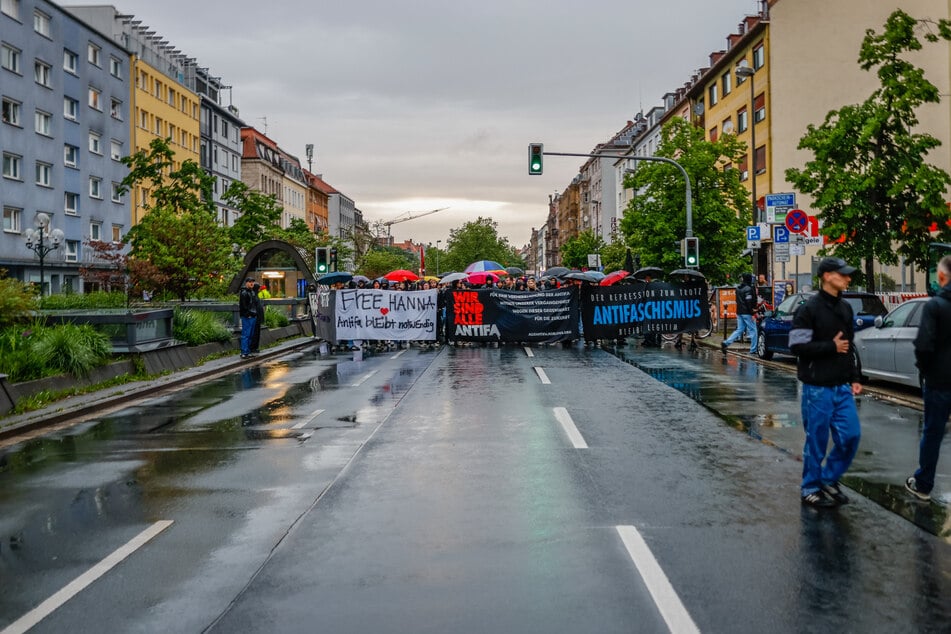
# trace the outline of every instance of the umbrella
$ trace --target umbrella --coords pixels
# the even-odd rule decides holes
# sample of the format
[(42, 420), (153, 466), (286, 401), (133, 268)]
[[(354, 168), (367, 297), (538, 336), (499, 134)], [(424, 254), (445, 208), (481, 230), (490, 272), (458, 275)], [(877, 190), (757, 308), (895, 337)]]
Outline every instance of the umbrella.
[(599, 280), (588, 272), (578, 271), (570, 271), (562, 276), (563, 279), (573, 280), (577, 280), (590, 283), (597, 284)]
[(561, 266), (557, 266), (548, 269), (542, 273), (542, 277), (559, 277), (569, 272), (568, 268)]
[(615, 284), (631, 274), (627, 271), (622, 269), (622, 270), (612, 272), (604, 277), (599, 283), (602, 286), (607, 286)]
[(663, 276), (663, 270), (658, 267), (644, 267), (637, 270), (633, 275), (635, 279), (641, 280), (646, 277), (650, 277), (653, 279), (659, 278)]
[(348, 272), (332, 272), (324, 275), (317, 279), (318, 284), (329, 286), (338, 283), (345, 283), (351, 281), (353, 278), (353, 274)]
[(678, 270), (671, 271), (667, 278), (678, 277), (682, 279), (682, 281), (706, 280), (705, 276), (699, 271), (692, 269), (676, 269)]
[(509, 275), (518, 276), (524, 275), (524, 270), (518, 267), (510, 266), (512, 267), (506, 267), (505, 270)]
[(426, 275), (422, 277), (423, 280), (431, 282), (437, 282), (441, 279), (439, 277), (431, 275)]
[(466, 273), (457, 272), (453, 272), (445, 275), (440, 279), (440, 283), (451, 283), (459, 280), (463, 280), (468, 278)]
[(592, 270), (586, 271), (586, 273), (592, 277), (598, 280), (599, 281), (605, 277), (607, 275), (600, 271)]
[(383, 276), (390, 281), (396, 282), (417, 281), (420, 277), (411, 271), (404, 269), (400, 269), (389, 272)]
[(353, 279), (354, 282), (365, 282), (363, 283), (368, 284), (372, 281), (367, 277), (362, 275), (354, 275), (352, 279)]
[(475, 272), (469, 274), (466, 278), (469, 283), (474, 284), (485, 284), (489, 280), (494, 282), (498, 282), (499, 276), (491, 272)]
[(480, 272), (488, 272), (503, 271), (506, 269), (502, 265), (495, 261), (487, 260), (481, 260), (470, 264), (463, 270), (467, 273)]

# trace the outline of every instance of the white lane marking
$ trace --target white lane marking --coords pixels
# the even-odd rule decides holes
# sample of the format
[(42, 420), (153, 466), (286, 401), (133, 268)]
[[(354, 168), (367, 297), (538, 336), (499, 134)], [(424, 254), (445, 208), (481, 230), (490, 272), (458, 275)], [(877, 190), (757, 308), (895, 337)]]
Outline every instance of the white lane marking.
[(524, 347), (524, 350), (527, 356), (531, 358), (535, 356), (532, 349), (528, 347)]
[(567, 409), (563, 407), (554, 407), (553, 411), (556, 418), (560, 423), (565, 432), (575, 449), (585, 449), (589, 447), (586, 442), (575, 425)]
[(394, 360), (397, 359), (407, 351), (408, 350), (404, 349), (398, 352), (390, 358)]
[(0, 634), (20, 634), (26, 632), (91, 584), (167, 528), (174, 522), (170, 520), (163, 520), (155, 523), (68, 584), (35, 608), (6, 627)]
[(551, 382), (543, 368), (537, 366), (533, 366), (535, 371), (537, 374), (542, 384), (551, 384)]
[(291, 427), (291, 429), (299, 429), (305, 426), (311, 422), (326, 410), (318, 409), (313, 412), (307, 419)]
[(362, 377), (356, 382), (352, 384), (352, 387), (357, 387), (361, 386), (364, 382), (377, 373), (377, 370), (373, 370)]
[(640, 534), (634, 526), (620, 525), (616, 529), (656, 604), (670, 631), (676, 633), (695, 633), (699, 634), (700, 630), (694, 622), (654, 556)]

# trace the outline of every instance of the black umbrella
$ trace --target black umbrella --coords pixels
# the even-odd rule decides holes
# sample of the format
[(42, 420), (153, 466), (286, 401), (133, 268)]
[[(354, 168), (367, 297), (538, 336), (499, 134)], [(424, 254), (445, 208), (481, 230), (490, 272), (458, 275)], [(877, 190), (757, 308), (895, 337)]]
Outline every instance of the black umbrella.
[(561, 266), (557, 266), (548, 269), (542, 273), (542, 277), (560, 277), (571, 271), (567, 267)]
[(336, 283), (344, 283), (348, 282), (353, 278), (353, 274), (348, 272), (330, 272), (317, 279), (318, 284), (329, 286)]
[(655, 280), (663, 276), (663, 270), (658, 267), (643, 267), (634, 272), (633, 277), (640, 280), (648, 276)]
[(676, 269), (678, 270), (671, 271), (667, 278), (676, 277), (683, 277), (685, 282), (690, 279), (705, 280), (705, 276), (700, 271), (693, 269)]
[(562, 279), (578, 280), (595, 284), (599, 283), (599, 278), (586, 272), (578, 271), (570, 271), (563, 275)]
[(524, 270), (518, 267), (512, 266), (504, 268), (509, 275), (515, 276), (519, 276), (524, 275)]

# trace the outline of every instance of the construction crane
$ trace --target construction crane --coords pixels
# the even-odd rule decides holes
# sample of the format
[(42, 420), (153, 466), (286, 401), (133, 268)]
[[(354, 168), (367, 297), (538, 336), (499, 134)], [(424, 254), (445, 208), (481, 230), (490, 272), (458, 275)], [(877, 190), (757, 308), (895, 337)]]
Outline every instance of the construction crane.
[(388, 221), (381, 223), (382, 225), (387, 227), (387, 240), (388, 244), (391, 243), (391, 226), (393, 225), (425, 216), (447, 209), (449, 208), (446, 207), (418, 213), (406, 212), (404, 213), (411, 213), (412, 215)]

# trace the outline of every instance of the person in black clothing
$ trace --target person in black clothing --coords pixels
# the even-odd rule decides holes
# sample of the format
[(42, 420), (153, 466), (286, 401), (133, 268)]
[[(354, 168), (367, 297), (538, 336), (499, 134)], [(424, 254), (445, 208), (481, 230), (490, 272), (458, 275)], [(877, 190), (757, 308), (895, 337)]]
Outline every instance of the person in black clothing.
[[(789, 348), (797, 357), (797, 375), (802, 384), (801, 411), (803, 426), (806, 435), (803, 453), (803, 476), (801, 486), (802, 505), (823, 508), (847, 503), (848, 499), (840, 488), (839, 480), (851, 464), (859, 445), (861, 430), (854, 397), (862, 392), (861, 371), (853, 342), (854, 318), (851, 306), (841, 298), (842, 291), (846, 290), (856, 269), (840, 258), (828, 257), (820, 261), (818, 272), (821, 283), (820, 290), (795, 312), (789, 337)], [(828, 448), (830, 431), (833, 439), (833, 449)]]
[(930, 500), (930, 493), (933, 488), (940, 448), (951, 411), (951, 256), (945, 256), (938, 264), (937, 273), (940, 290), (923, 308), (918, 333), (914, 342), (916, 364), (920, 371), (923, 381), (924, 421), (919, 450), (919, 466), (913, 475), (906, 480), (905, 487), (914, 496), (922, 500)]
[(257, 310), (257, 296), (253, 288), (255, 280), (249, 277), (245, 281), (245, 285), (239, 290), (239, 313), (241, 320), (241, 336), (240, 340), (241, 358), (247, 358), (250, 354), (250, 345), (256, 321), (259, 317)]
[(750, 339), (750, 354), (755, 353), (758, 345), (758, 332), (753, 315), (757, 308), (758, 301), (752, 274), (744, 272), (741, 283), (736, 288), (736, 306), (737, 328), (729, 337), (721, 343), (721, 349), (725, 352), (731, 344), (739, 338), (745, 332), (749, 333)]
[(256, 307), (257, 318), (255, 319), (255, 323), (250, 342), (250, 354), (259, 354), (260, 336), (261, 330), (264, 319), (265, 309), (260, 294), (262, 286), (256, 282), (252, 287), (253, 293), (253, 297)]

